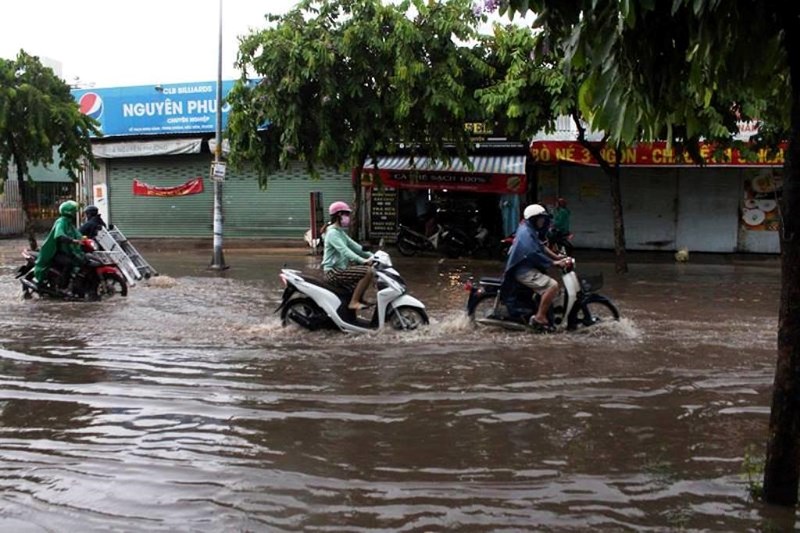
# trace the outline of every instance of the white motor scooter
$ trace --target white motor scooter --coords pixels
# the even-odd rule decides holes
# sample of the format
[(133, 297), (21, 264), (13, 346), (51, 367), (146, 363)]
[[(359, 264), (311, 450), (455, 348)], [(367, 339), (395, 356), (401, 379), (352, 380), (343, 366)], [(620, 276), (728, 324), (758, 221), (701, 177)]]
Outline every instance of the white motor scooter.
[(294, 323), (310, 330), (335, 327), (347, 333), (365, 333), (381, 329), (387, 324), (397, 330), (413, 330), (429, 322), (423, 303), (408, 294), (406, 285), (402, 277), (393, 267), (388, 253), (382, 250), (373, 255), (372, 260), (375, 271), (375, 280), (377, 292), (377, 300), (372, 316), (369, 320), (361, 318), (347, 306), (351, 297), (350, 292), (327, 283), (322, 276), (306, 273), (292, 269), (281, 269), (280, 278), (285, 287), (281, 303), (276, 312), (281, 311), (281, 319), (284, 326)]

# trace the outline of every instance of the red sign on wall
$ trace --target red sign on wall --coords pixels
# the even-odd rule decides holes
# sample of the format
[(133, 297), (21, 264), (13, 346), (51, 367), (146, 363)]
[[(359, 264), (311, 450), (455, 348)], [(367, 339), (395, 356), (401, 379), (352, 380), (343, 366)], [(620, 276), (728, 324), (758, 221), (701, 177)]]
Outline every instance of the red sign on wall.
[(182, 185), (171, 187), (162, 187), (152, 186), (141, 182), (135, 179), (133, 181), (133, 194), (139, 196), (158, 196), (163, 197), (182, 196), (202, 193), (204, 189), (202, 177), (198, 177), (188, 181)]

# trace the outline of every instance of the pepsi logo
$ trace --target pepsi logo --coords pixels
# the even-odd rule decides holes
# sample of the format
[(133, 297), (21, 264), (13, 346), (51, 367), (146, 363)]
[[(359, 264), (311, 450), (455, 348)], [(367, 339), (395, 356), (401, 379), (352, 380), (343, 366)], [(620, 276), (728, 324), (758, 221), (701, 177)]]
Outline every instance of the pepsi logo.
[(79, 102), (80, 112), (98, 121), (102, 117), (104, 109), (103, 100), (99, 95), (93, 92), (87, 92), (80, 97)]

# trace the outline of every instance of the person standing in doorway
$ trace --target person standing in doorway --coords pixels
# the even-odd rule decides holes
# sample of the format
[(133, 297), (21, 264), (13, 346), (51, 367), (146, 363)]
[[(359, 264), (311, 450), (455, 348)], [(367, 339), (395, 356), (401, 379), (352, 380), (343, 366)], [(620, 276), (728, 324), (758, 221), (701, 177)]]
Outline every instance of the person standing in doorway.
[(514, 234), (520, 221), (520, 203), (518, 194), (504, 194), (500, 196), (500, 204), (503, 227), (503, 236), (507, 237)]

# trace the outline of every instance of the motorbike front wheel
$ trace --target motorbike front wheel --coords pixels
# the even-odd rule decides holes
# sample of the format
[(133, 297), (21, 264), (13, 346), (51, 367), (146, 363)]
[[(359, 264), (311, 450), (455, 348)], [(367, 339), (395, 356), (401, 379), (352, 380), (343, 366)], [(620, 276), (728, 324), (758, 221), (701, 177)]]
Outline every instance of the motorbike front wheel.
[(424, 310), (411, 306), (401, 306), (395, 309), (392, 309), (387, 319), (389, 325), (396, 330), (416, 330), (421, 326), (429, 323), (428, 317)]
[(607, 323), (613, 321), (618, 321), (620, 316), (616, 307), (610, 302), (606, 300), (590, 300), (581, 304), (577, 314), (577, 326), (587, 327), (603, 322)]
[(124, 278), (116, 274), (110, 273), (104, 273), (101, 278), (97, 288), (97, 295), (102, 299), (110, 298), (117, 295), (123, 297), (127, 296), (128, 290), (127, 284)]

